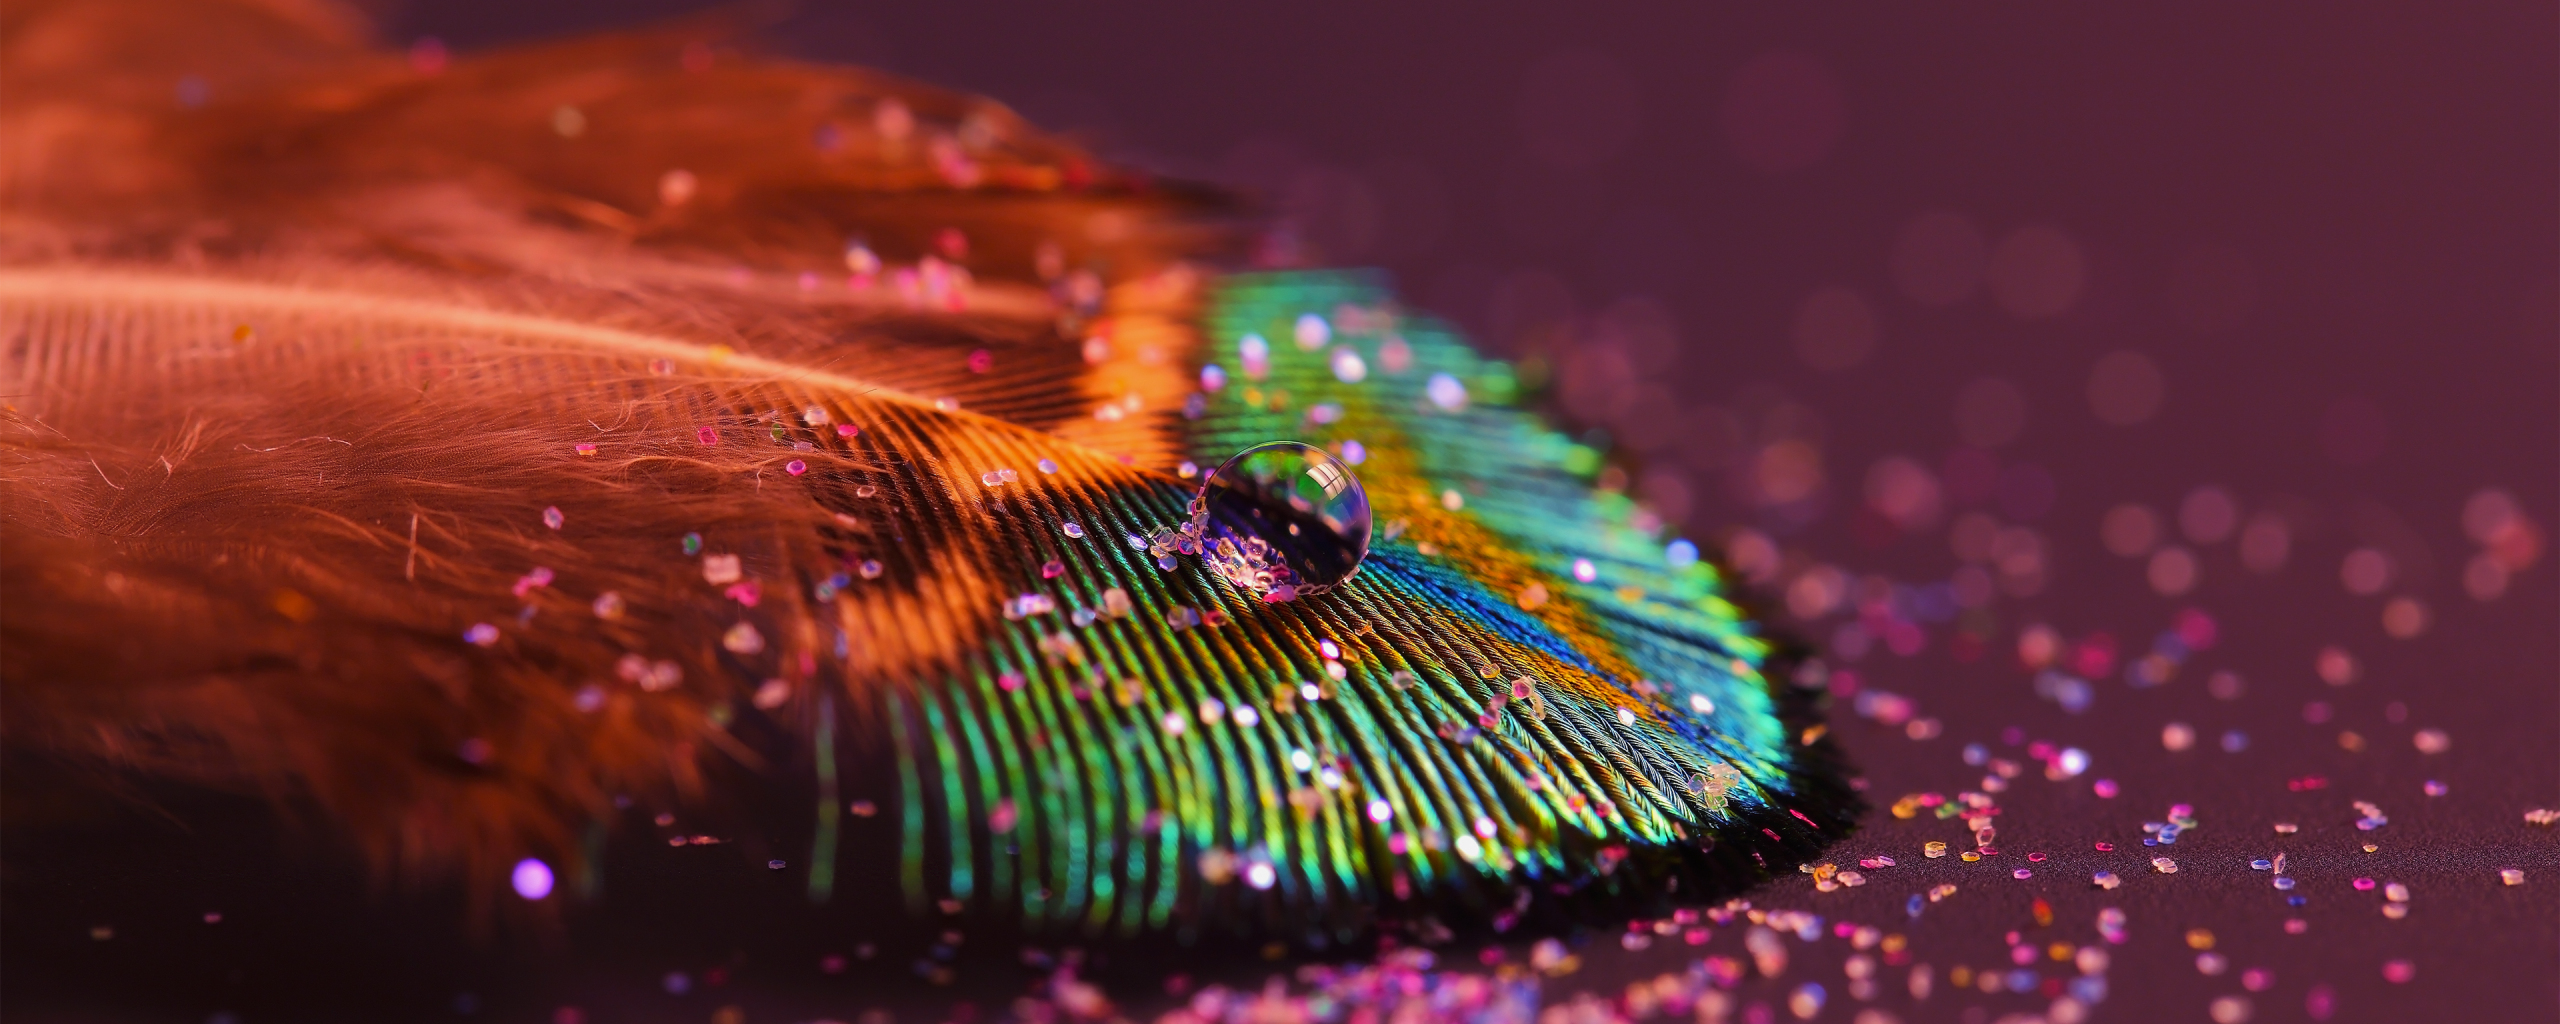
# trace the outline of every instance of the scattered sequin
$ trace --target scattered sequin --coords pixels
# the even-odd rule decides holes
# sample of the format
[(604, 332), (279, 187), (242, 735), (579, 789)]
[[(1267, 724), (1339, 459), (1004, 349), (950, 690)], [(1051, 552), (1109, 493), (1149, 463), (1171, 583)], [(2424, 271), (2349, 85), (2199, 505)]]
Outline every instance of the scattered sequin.
[(521, 897), (529, 901), (538, 901), (547, 897), (554, 888), (554, 873), (548, 864), (537, 858), (525, 858), (516, 864), (511, 873), (512, 888)]

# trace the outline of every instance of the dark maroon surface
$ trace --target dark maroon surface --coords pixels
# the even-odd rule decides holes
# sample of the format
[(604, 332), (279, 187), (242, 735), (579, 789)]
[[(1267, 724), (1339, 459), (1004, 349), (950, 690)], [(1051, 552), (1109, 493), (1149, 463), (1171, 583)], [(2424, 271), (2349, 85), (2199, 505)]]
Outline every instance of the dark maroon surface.
[[(2046, 1007), (2045, 997), (1948, 991), (1947, 967), (2007, 965), (2004, 933), (2087, 944), (2100, 906), (2129, 915), (2097, 1020), (2198, 1020), (2254, 966), (2273, 973), (2253, 1020), (2302, 1020), (2315, 985), (2335, 992), (2335, 1020), (2546, 1020), (2560, 1014), (2560, 834), (2522, 823), (2527, 808), (2560, 806), (2560, 569), (2547, 551), (2492, 602), (2465, 594), (2463, 503), (2481, 487), (2505, 487), (2549, 539), (2560, 508), (2560, 51), (2551, 5), (1877, 6), (1851, 14), (1717, 13), (1607, 4), (1523, 8), (1156, 4), (808, 6), (767, 31), (778, 47), (990, 93), (1127, 161), (1261, 189), (1317, 260), (1389, 266), (1416, 303), (1465, 324), (1497, 352), (1546, 360), (1577, 427), (1615, 428), (1688, 493), (1688, 534), (1705, 542), (1749, 524), (1809, 559), (1916, 585), (1953, 571), (1946, 532), (1860, 528), (1861, 481), (1888, 455), (1939, 467), (1959, 445), (1955, 396), (1970, 380), (2001, 377), (2025, 395), (2025, 429), (1995, 459), (2048, 471), (2055, 500), (2025, 522), (2047, 538), (2048, 583), (1995, 606), (2002, 628), (1986, 657), (1958, 660), (1941, 626), (1908, 658), (1877, 650), (1850, 664), (1865, 684), (1912, 698), (1945, 732), (1925, 741), (1840, 709), (1832, 734), (1862, 770), (1877, 811), (1837, 857), (1895, 856), (1864, 888), (1817, 895), (1801, 877), (1753, 893), (1754, 902), (1897, 930), (1942, 977), (1937, 995), (1915, 1004), (1892, 969), (1877, 1003), (1908, 1020), (1985, 1020)], [(587, 952), (479, 948), (456, 933), (437, 894), (380, 894), (321, 855), (240, 866), (218, 852), (275, 840), (134, 826), (103, 847), (12, 849), (11, 950), (18, 993), (127, 985), (139, 1013), (200, 1020), (230, 991), (282, 992), (391, 1017), (450, 1020), (454, 993), (473, 990), (503, 1020), (572, 998), (636, 1018), (704, 1019), (719, 1001), (657, 993), (666, 962), (615, 959), (611, 926), (581, 933)], [(2022, 319), (1986, 288), (1940, 306), (1912, 300), (1891, 270), (1897, 233), (1932, 209), (1964, 214), (1995, 244), (2025, 225), (2051, 225), (2085, 255), (2085, 286), (2063, 312)], [(2201, 547), (2201, 584), (2172, 600), (2098, 542), (2101, 515), (2123, 501), (2164, 511), (2205, 483), (2296, 519), (2292, 558), (2273, 575), (2242, 570), (2229, 542)], [(2215, 617), (2221, 640), (2157, 689), (2101, 678), (2083, 714), (2038, 698), (2010, 652), (2021, 624), (2110, 633), (2137, 653), (2187, 606)], [(1963, 743), (2023, 761), (2008, 729), (2092, 754), (2086, 777), (2050, 783), (2030, 771), (2001, 796), (2000, 856), (1978, 865), (1920, 858), (1921, 840), (1960, 838), (1946, 822), (1896, 822), (1882, 809), (1903, 793), (1975, 788)], [(1779, 396), (1816, 414), (1827, 497), (1793, 517), (1754, 504), (1713, 414), (1770, 408)], [(21, 926), (193, 892), (282, 909), (219, 940), (187, 935), (187, 970), (85, 936), (29, 936)], [(679, 12), (691, 4), (452, 0), (394, 13), (394, 38), (436, 35), (463, 49)], [(1805, 296), (1826, 285), (1857, 291), (1878, 324), (1872, 355), (1835, 372), (1810, 367), (1790, 339)], [(682, 916), (706, 959), (756, 944), (767, 893), (715, 872), (642, 880), (703, 889)], [(1633, 375), (1592, 362), (1595, 317), (1632, 295), (1672, 310), (1678, 342)], [(2088, 390), (2102, 356), (2127, 349), (2147, 356), (2166, 382), (2157, 414), (2122, 427), (2094, 416)], [(1675, 941), (1627, 952), (1603, 935), (1551, 993), (1614, 988), (1695, 958)], [(855, 1013), (859, 1003), (741, 969), (737, 996), (755, 1021)], [(1832, 938), (1775, 982), (1747, 981), (1739, 995), (1777, 1010), (1805, 979), (1830, 987), (1822, 1020), (1852, 1019)], [(2359, 546), (2389, 547), (2401, 573), (2381, 596), (2347, 594), (2340, 559)], [(2411, 640), (2384, 634), (2381, 600), (2405, 594), (2433, 608), (2433, 627)], [(2145, 850), (2139, 826), (2187, 802), (2202, 824), (2169, 850)], [(2407, 919), (2388, 921), (2353, 877), (2404, 881), (2415, 893)], [(2281, 850), (2296, 864), (2298, 911), (2244, 862)], [(2315, 652), (2334, 644), (2361, 660), (2359, 680), (2332, 688), (2313, 673)], [(2202, 975), (2184, 935), (2210, 928), (2230, 970)], [(2239, 700), (2208, 697), (2204, 677), (2227, 667), (2250, 681)], [(1905, 898), (1951, 880), (1960, 891), (1910, 920)], [(2354, 799), (2380, 803), (2391, 824), (2357, 832)], [(2193, 722), (2195, 749), (2164, 751), (2161, 728)], [(2420, 727), (2445, 729), (2451, 748), (2426, 756), (2411, 741)], [(1704, 951), (1740, 956), (1737, 929), (1721, 929)], [(2114, 893), (2087, 884), (2101, 867), (2126, 879)], [(2406, 959), (2415, 979), (2386, 982), (2382, 964)], [(2251, 737), (2239, 754), (2216, 744), (2232, 728)]]

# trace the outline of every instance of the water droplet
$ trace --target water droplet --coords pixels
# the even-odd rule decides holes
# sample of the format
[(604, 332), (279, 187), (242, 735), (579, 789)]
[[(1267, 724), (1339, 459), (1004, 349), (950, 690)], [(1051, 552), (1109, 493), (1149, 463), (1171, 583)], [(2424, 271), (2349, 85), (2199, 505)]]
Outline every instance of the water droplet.
[(545, 526), (556, 531), (562, 529), (565, 519), (563, 514), (556, 506), (546, 507), (542, 514), (542, 520)]
[(1353, 576), (1368, 549), (1373, 521), (1367, 495), (1348, 465), (1318, 448), (1293, 441), (1273, 441), (1244, 449), (1209, 475), (1192, 507), (1191, 532), (1199, 537), (1199, 551), (1211, 569), (1234, 585), (1274, 602), (1322, 592)]

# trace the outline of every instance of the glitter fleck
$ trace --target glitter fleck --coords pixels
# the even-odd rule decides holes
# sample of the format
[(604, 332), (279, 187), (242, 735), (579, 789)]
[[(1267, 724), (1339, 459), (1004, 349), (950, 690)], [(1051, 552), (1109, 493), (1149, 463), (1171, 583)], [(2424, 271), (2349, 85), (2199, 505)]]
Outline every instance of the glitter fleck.
[(554, 885), (554, 872), (543, 860), (527, 858), (516, 863), (511, 874), (512, 887), (519, 896), (529, 901), (541, 901), (552, 892)]

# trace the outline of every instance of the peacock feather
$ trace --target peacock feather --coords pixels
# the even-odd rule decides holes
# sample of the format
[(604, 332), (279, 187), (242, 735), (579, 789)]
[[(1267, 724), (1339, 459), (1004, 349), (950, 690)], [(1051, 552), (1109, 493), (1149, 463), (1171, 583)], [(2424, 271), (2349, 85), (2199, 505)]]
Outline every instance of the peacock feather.
[[(1169, 572), (1149, 560), (1142, 538), (1183, 517), (1184, 486), (1095, 496), (1130, 543), (1068, 546), (1063, 586), (1025, 580), (1030, 615), (974, 674), (895, 697), (910, 794), (926, 811), (907, 818), (909, 890), (1016, 905), (1024, 916), (1133, 929), (1206, 918), (1285, 924), (1437, 894), (1499, 906), (1509, 885), (1605, 877), (1634, 850), (1686, 849), (1777, 810), (1795, 790), (1790, 743), (1760, 669), (1771, 651), (1706, 563), (1676, 561), (1655, 533), (1632, 526), (1632, 503), (1590, 487), (1598, 458), (1517, 408), (1507, 366), (1480, 358), (1443, 325), (1401, 312), (1377, 281), (1361, 274), (1228, 276), (1212, 285), (1189, 368), (1202, 383), (1175, 423), (1183, 478), (1255, 442), (1303, 438), (1356, 462), (1386, 535), (1348, 585), (1321, 597), (1267, 604), (1187, 563)], [(981, 821), (1011, 834), (1010, 855), (994, 856)], [(1018, 557), (1026, 568), (1057, 548), (1035, 539)], [(1120, 617), (1113, 589), (1130, 596), (1136, 613)]]
[[(1536, 906), (1710, 891), (1802, 854), (1848, 819), (1773, 644), (1709, 565), (1595, 480), (1605, 456), (1543, 425), (1510, 372), (1364, 274), (1215, 272), (1233, 228), (1218, 199), (1120, 174), (987, 103), (861, 73), (728, 59), (707, 71), (673, 59), (685, 33), (609, 38), (487, 56), (423, 80), (328, 32), (255, 23), (304, 69), (231, 109), (177, 117), (82, 93), (79, 76), (35, 80), (6, 130), (24, 140), (75, 122), (113, 126), (16, 163), (0, 290), (0, 512), (12, 537), (0, 573), (13, 599), (0, 633), (8, 740), (125, 773), (256, 791), (326, 812), (387, 869), (459, 873), (490, 895), (525, 856), (592, 870), (599, 830), (627, 829), (630, 803), (719, 820), (743, 789), (813, 796), (794, 863), (813, 903), (892, 891), (917, 914), (969, 912), (1066, 932), (1345, 933), (1400, 919), (1515, 921)], [(1204, 468), (1274, 439), (1315, 444), (1357, 472), (1377, 529), (1360, 571), (1329, 592), (1275, 601), (1231, 584), (1157, 539), (1189, 518)], [(83, 176), (83, 158), (148, 172)]]

